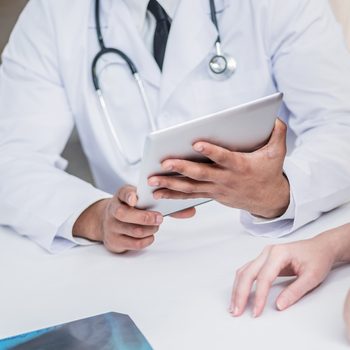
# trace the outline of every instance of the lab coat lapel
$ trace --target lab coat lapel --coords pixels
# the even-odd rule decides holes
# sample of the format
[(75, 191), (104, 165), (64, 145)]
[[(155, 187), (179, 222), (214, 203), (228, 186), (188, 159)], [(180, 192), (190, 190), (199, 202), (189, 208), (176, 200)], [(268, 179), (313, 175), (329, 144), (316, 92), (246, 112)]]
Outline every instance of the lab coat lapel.
[(116, 20), (119, 22), (118, 29), (119, 33), (115, 33), (115, 37), (111, 37), (111, 43), (115, 42), (114, 46), (127, 54), (135, 64), (142, 79), (142, 80), (146, 81), (159, 89), (161, 75), (160, 71), (152, 55), (148, 50), (143, 40), (134, 23), (134, 21), (130, 14), (129, 10), (123, 1), (113, 1), (112, 9), (109, 16), (108, 15), (109, 28), (111, 28), (111, 21)]
[(160, 108), (163, 108), (170, 96), (191, 71), (202, 61), (209, 55), (210, 51), (214, 51), (214, 44), (217, 37), (217, 31), (211, 20), (210, 16), (209, 5), (205, 7), (203, 0), (190, 0), (192, 1), (183, 0), (179, 5), (172, 26), (168, 40), (163, 69), (163, 74), (161, 83), (160, 100)]
[[(130, 57), (135, 57), (134, 59), (138, 70), (140, 75), (142, 79), (159, 88), (160, 84), (161, 77), (161, 73), (157, 64), (152, 55), (148, 50), (142, 38), (135, 25), (128, 9), (124, 3), (120, 2), (125, 9), (126, 15), (123, 20), (126, 26), (129, 22), (130, 31), (133, 39), (129, 42), (132, 47), (130, 47), (131, 52), (134, 51), (134, 54)], [(130, 22), (132, 24), (130, 27)]]

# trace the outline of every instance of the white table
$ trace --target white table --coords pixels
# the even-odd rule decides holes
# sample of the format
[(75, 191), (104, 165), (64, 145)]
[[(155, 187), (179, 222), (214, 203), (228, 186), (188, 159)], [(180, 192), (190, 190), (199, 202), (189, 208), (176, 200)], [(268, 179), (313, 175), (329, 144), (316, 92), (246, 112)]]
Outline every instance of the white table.
[[(110, 254), (101, 246), (77, 248), (56, 256), (50, 255), (25, 238), (20, 237), (8, 229), (0, 228), (0, 338), (109, 311), (115, 311), (129, 314), (156, 350), (187, 349), (290, 349), (325, 350), (348, 349), (342, 317), (342, 309), (345, 296), (350, 284), (350, 267), (345, 266), (334, 271), (323, 285), (287, 311), (277, 312), (274, 306), (274, 299), (281, 288), (280, 284), (275, 285), (270, 295), (266, 310), (260, 318), (252, 319), (250, 310), (239, 318), (232, 318), (227, 311), (234, 271), (243, 264), (257, 255), (265, 245), (278, 240), (253, 237), (244, 232), (238, 221), (238, 212), (210, 202), (199, 208), (197, 217), (187, 221), (168, 219), (158, 234), (156, 243), (144, 252), (119, 255)], [(309, 237), (325, 229), (350, 221), (350, 204), (324, 216), (319, 220), (280, 242)]]

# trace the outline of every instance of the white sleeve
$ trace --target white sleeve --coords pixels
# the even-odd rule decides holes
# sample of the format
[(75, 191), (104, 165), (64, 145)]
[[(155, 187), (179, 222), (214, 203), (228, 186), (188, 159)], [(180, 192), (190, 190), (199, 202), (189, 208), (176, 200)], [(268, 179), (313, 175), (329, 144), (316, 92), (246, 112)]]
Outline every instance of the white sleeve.
[(289, 233), (318, 218), (322, 214), (350, 200), (350, 55), (346, 48), (344, 37), (332, 13), (327, 0), (302, 0), (286, 1), (282, 7), (280, 1), (274, 0), (270, 2), (270, 38), (269, 45), (271, 61), (271, 67), (278, 89), (284, 93), (284, 101), (290, 113), (289, 126), (297, 136), (295, 149), (285, 161), (284, 171), (289, 180), (294, 206), (294, 218), (287, 219), (283, 216), (277, 220), (254, 222), (254, 218), (247, 213), (241, 213), (242, 222), (248, 231), (256, 235), (281, 236)]
[(3, 54), (3, 63), (0, 70), (0, 225), (10, 226), (21, 235), (27, 236), (46, 249), (55, 252), (77, 244), (76, 240), (60, 230), (72, 216), (100, 199), (110, 197), (110, 195), (77, 178), (65, 173), (66, 162), (60, 156), (71, 132), (74, 121), (60, 76), (54, 30), (47, 1), (30, 1), (20, 18), (12, 34), (8, 45)]

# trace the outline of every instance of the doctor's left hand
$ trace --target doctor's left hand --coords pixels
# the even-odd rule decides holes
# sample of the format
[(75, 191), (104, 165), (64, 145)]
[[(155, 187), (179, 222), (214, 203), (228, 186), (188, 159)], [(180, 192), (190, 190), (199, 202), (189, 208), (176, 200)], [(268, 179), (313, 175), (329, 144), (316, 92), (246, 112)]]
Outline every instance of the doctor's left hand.
[[(157, 212), (136, 209), (137, 201), (136, 189), (132, 186), (126, 185), (121, 188), (114, 196), (113, 198), (101, 200), (93, 204), (82, 212), (73, 226), (73, 236), (86, 238), (92, 241), (102, 242), (109, 251), (116, 253), (122, 253), (131, 250), (141, 250), (147, 247), (153, 243), (155, 238), (154, 236), (159, 229), (159, 227), (163, 221), (162, 215)], [(194, 207), (171, 215), (176, 218), (187, 218), (192, 217), (195, 213)]]
[(221, 147), (205, 142), (198, 142), (193, 145), (194, 150), (211, 160), (213, 164), (195, 162), (177, 159), (167, 159), (161, 164), (165, 171), (180, 173), (184, 177), (162, 176), (154, 176), (149, 179), (149, 185), (160, 188), (154, 192), (154, 199), (168, 198), (173, 199), (206, 198), (214, 199), (223, 204), (228, 206), (245, 210), (254, 215), (268, 219), (275, 218), (282, 215), (288, 207), (290, 198), (289, 182), (283, 173), (283, 165), (286, 153), (286, 125), (278, 119), (275, 124), (275, 128), (267, 145), (256, 151), (251, 153), (232, 152)]

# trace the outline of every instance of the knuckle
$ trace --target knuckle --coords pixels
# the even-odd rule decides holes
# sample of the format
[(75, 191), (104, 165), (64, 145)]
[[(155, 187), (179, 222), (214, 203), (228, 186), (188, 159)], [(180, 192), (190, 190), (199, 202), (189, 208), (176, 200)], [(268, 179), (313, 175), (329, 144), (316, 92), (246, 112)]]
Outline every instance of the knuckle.
[(150, 224), (154, 221), (153, 219), (153, 215), (152, 217), (151, 213), (149, 213), (145, 212), (142, 217), (142, 223), (146, 225)]
[(201, 180), (202, 179), (206, 179), (208, 175), (206, 170), (201, 167), (198, 167), (194, 172), (195, 177)]
[(144, 248), (144, 245), (142, 240), (137, 240), (139, 241), (135, 241), (133, 245), (134, 245), (134, 249), (136, 250), (140, 250)]
[(120, 235), (106, 234), (104, 238), (103, 243), (107, 250), (113, 253), (122, 253), (126, 251), (127, 251), (127, 249), (119, 244), (120, 243), (118, 238), (119, 236)]
[(170, 185), (168, 178), (165, 175), (164, 177), (160, 179), (160, 187), (168, 188)]
[(318, 285), (320, 282), (320, 276), (319, 271), (315, 268), (308, 270), (308, 279), (311, 285), (312, 284), (314, 286)]
[(125, 219), (126, 215), (126, 210), (124, 206), (123, 205), (119, 205), (115, 210), (114, 214), (115, 218), (119, 219), (117, 220), (123, 221)]
[(219, 163), (225, 163), (227, 162), (229, 157), (228, 156), (228, 152), (220, 151), (222, 152), (218, 152), (217, 158), (218, 158)]
[(112, 246), (111, 241), (109, 235), (105, 235), (103, 239), (103, 243), (105, 247), (106, 247), (109, 251)]
[(273, 279), (270, 275), (264, 274), (260, 274), (262, 275), (258, 275), (256, 280), (257, 282), (257, 284), (264, 285), (271, 285), (273, 283)]
[(270, 253), (274, 246), (275, 245), (268, 245), (263, 249), (263, 253)]
[(174, 170), (179, 173), (183, 173), (186, 169), (186, 166), (181, 162), (175, 162), (174, 166)]
[(250, 162), (245, 159), (241, 157), (240, 157), (237, 163), (237, 167), (239, 172), (242, 174), (248, 174), (252, 172), (252, 167), (250, 163)]
[(142, 237), (144, 234), (144, 229), (141, 227), (134, 227), (132, 231), (133, 235), (137, 237)]
[(272, 256), (280, 256), (285, 254), (285, 247), (282, 245), (271, 245), (269, 251)]
[(237, 269), (235, 273), (236, 278), (239, 279), (241, 278), (244, 273), (244, 268), (242, 267), (238, 269)]
[(226, 196), (227, 194), (227, 188), (231, 189), (238, 188), (239, 186), (236, 179), (229, 170), (225, 170), (224, 171), (221, 178), (220, 179), (218, 178), (214, 180), (217, 181), (218, 188), (218, 192), (217, 193), (221, 196)]
[(189, 183), (184, 183), (182, 187), (182, 191), (186, 193), (190, 193), (194, 192), (194, 188), (195, 186), (193, 184)]

